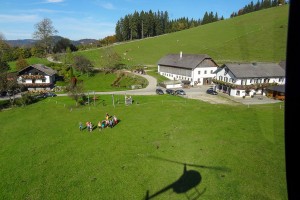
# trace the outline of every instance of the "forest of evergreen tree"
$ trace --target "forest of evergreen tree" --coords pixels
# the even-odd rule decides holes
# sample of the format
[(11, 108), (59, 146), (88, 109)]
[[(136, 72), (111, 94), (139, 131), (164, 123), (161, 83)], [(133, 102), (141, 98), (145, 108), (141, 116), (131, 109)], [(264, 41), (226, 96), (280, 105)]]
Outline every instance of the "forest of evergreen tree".
[(208, 13), (206, 12), (204, 16), (202, 21), (199, 19), (197, 20), (184, 17), (178, 19), (172, 20), (169, 19), (169, 15), (167, 11), (162, 11), (154, 12), (151, 10), (147, 12), (142, 11), (140, 12), (134, 12), (134, 14), (129, 14), (119, 20), (116, 25), (115, 32), (116, 40), (120, 42), (120, 41), (124, 41), (138, 39), (142, 39), (148, 37), (152, 37), (164, 34), (183, 30), (195, 27), (199, 25), (216, 21), (223, 19), (223, 17), (219, 18), (217, 13), (213, 14), (213, 12)]

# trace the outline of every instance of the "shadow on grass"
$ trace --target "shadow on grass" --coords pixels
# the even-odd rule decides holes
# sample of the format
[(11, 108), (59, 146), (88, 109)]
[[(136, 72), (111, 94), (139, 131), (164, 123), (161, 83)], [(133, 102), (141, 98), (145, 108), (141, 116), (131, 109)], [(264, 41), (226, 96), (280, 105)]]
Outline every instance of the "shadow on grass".
[(201, 193), (197, 188), (197, 187), (200, 183), (202, 179), (202, 178), (199, 172), (194, 170), (187, 170), (186, 168), (186, 164), (184, 164), (184, 169), (183, 173), (179, 178), (179, 179), (172, 183), (166, 186), (160, 190), (151, 195), (149, 194), (149, 190), (147, 190), (145, 200), (148, 200), (153, 198), (169, 190), (170, 189), (172, 189), (174, 193), (180, 194), (184, 193), (188, 200), (189, 199), (195, 199), (193, 200), (200, 198), (201, 194), (202, 196), (206, 190), (206, 187)]
[(166, 186), (160, 190), (150, 195), (149, 190), (147, 190), (145, 199), (148, 200), (153, 198), (169, 190), (170, 189), (172, 189), (174, 193), (180, 194), (184, 193), (187, 199), (197, 199), (205, 193), (206, 189), (205, 187), (201, 193), (197, 188), (197, 187), (201, 182), (202, 178), (199, 172), (195, 170), (187, 170), (187, 166), (195, 167), (205, 169), (215, 170), (219, 170), (224, 172), (228, 172), (232, 171), (228, 168), (224, 167), (218, 167), (199, 165), (185, 163), (171, 160), (152, 156), (149, 157), (152, 158), (159, 160), (170, 162), (177, 164), (184, 165), (184, 167), (183, 174), (174, 182)]

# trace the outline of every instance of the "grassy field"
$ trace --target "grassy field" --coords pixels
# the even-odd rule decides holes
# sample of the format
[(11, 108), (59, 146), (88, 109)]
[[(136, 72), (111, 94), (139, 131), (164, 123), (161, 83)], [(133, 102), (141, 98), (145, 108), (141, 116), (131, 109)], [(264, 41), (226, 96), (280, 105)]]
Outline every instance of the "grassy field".
[[(287, 192), (285, 176), (284, 135), (284, 110), (277, 104), (250, 106), (213, 105), (197, 100), (190, 100), (175, 96), (134, 96), (134, 105), (124, 106), (124, 96), (115, 95), (115, 108), (112, 104), (112, 96), (102, 95), (95, 105), (74, 108), (75, 102), (67, 97), (48, 98), (35, 104), (0, 112), (0, 169), (0, 199), (144, 199), (147, 192), (154, 199), (191, 199), (194, 192), (199, 195), (194, 199), (287, 199)], [(117, 116), (121, 121), (113, 129), (108, 128), (100, 132), (96, 129), (91, 133), (86, 130), (80, 132), (78, 126), (79, 122), (92, 121), (94, 125), (105, 117), (106, 112)], [(183, 184), (178, 180), (183, 174), (184, 166), (186, 162), (186, 174), (192, 174), (193, 178), (188, 176)]]
[[(156, 66), (157, 61), (162, 57), (171, 53), (179, 53), (181, 51), (185, 54), (207, 54), (213, 58), (219, 65), (228, 62), (279, 62), (286, 59), (286, 49), (289, 5), (279, 6), (251, 13), (237, 17), (204, 25), (190, 29), (161, 36), (128, 42), (113, 46), (113, 47), (123, 58), (122, 62), (127, 65), (143, 65)], [(89, 58), (97, 67), (101, 67), (102, 60), (101, 55), (105, 48), (76, 52), (76, 54), (81, 54)]]
[[(115, 106), (112, 105), (112, 95), (101, 95), (94, 105), (76, 108), (74, 101), (67, 97), (48, 98), (32, 105), (0, 111), (0, 199), (117, 199), (145, 199), (148, 190), (148, 197), (155, 199), (287, 199), (284, 135), (284, 112), (282, 103), (251, 106), (235, 106), (211, 104), (196, 100), (190, 100), (175, 96), (162, 95), (148, 96), (134, 96), (134, 105), (124, 106), (124, 96), (114, 95)], [(206, 25), (175, 33), (113, 46), (122, 57), (125, 65), (147, 65), (155, 67), (158, 60), (169, 53), (184, 53), (207, 54), (220, 64), (225, 62), (252, 61), (265, 61), (278, 62), (285, 59), (288, 12), (288, 5), (285, 5)], [(94, 125), (105, 117), (106, 112), (116, 115), (121, 120), (117, 127), (105, 129), (101, 133), (95, 129), (91, 134), (86, 130), (79, 132), (78, 122), (92, 121)], [(91, 90), (101, 87), (102, 91), (108, 91), (112, 89), (109, 82), (115, 79), (112, 75), (88, 77), (80, 76), (85, 82), (85, 87)], [(101, 53), (104, 49), (79, 52), (93, 61), (96, 67), (101, 65)], [(48, 61), (31, 59), (30, 64), (43, 63)], [(157, 76), (154, 70), (149, 75)], [(184, 162), (187, 170), (184, 175)], [(10, 63), (13, 68), (15, 63)]]
[[(27, 61), (29, 65), (36, 64), (41, 64), (48, 65), (50, 63), (46, 58), (42, 58), (32, 57), (25, 60)], [(16, 71), (16, 61), (12, 62), (9, 62), (9, 65), (11, 69), (9, 70), (12, 71)]]
[(121, 91), (131, 89), (130, 86), (133, 85), (141, 85), (145, 88), (148, 84), (148, 81), (144, 78), (133, 74), (127, 73), (120, 79), (119, 86), (115, 86), (111, 85), (119, 78), (120, 73), (114, 73), (106, 74), (103, 72), (98, 72), (100, 73), (95, 73), (94, 75), (89, 77), (85, 75), (80, 76), (78, 80), (82, 80), (84, 84), (84, 90), (87, 91), (99, 91), (103, 92), (108, 91)]

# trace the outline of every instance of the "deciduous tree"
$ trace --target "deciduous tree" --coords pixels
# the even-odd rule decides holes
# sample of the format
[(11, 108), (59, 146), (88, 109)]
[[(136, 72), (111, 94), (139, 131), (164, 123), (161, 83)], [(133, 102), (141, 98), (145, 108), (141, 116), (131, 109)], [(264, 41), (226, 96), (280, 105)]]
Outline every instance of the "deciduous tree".
[(35, 25), (35, 31), (33, 34), (33, 38), (39, 40), (39, 42), (38, 42), (43, 49), (45, 54), (46, 56), (46, 54), (51, 52), (51, 47), (53, 44), (52, 36), (55, 36), (53, 35), (59, 32), (53, 27), (51, 19), (47, 18), (44, 18), (42, 21), (36, 24)]
[(82, 73), (87, 73), (87, 77), (89, 74), (92, 70), (93, 65), (92, 64), (90, 60), (89, 60), (85, 57), (81, 55), (78, 55), (74, 57), (74, 65), (75, 69), (76, 69)]
[(30, 65), (28, 63), (26, 60), (27, 59), (25, 59), (21, 56), (20, 56), (17, 61), (16, 64), (16, 68), (18, 71)]

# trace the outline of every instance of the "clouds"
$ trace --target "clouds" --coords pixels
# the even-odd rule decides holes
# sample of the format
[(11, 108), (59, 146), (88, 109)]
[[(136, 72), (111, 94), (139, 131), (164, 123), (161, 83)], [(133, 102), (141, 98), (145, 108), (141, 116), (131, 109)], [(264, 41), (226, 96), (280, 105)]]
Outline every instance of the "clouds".
[(64, 2), (64, 0), (46, 0), (46, 3), (59, 3)]
[(22, 22), (20, 23), (28, 22), (30, 23), (36, 21), (38, 19), (38, 15), (25, 15), (27, 14), (19, 15), (11, 15), (8, 14), (4, 15), (0, 15), (0, 24), (3, 23), (12, 23), (16, 22), (18, 23)]
[(113, 4), (111, 3), (102, 3), (101, 6), (102, 7), (109, 10), (114, 10), (115, 8)]

